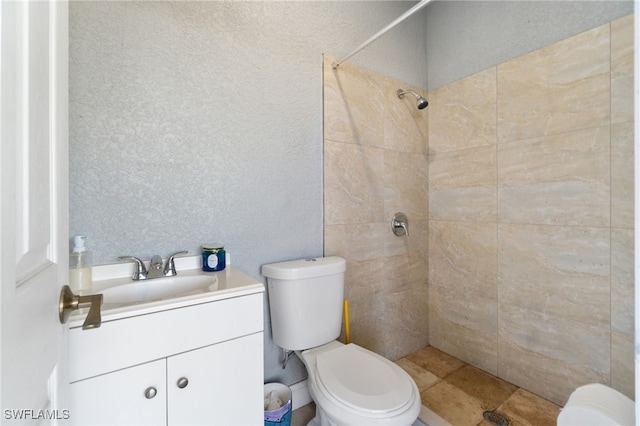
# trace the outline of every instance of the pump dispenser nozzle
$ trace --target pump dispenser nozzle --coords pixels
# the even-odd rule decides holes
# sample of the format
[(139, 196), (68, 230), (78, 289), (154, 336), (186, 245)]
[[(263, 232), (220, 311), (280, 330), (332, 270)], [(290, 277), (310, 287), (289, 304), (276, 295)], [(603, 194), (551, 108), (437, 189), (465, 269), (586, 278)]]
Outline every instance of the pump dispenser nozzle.
[(83, 236), (79, 235), (74, 237), (74, 243), (73, 252), (82, 252), (86, 251), (86, 236)]

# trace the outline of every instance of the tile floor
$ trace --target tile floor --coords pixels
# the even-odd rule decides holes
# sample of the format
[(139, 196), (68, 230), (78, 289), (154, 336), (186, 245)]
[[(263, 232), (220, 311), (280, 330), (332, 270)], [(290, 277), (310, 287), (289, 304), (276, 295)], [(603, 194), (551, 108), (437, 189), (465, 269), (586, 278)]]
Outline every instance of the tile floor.
[[(423, 405), (428, 409), (421, 412), (421, 419), (433, 425), (450, 423), (455, 426), (493, 426), (483, 416), (484, 411), (495, 411), (507, 419), (510, 426), (542, 426), (551, 425), (555, 426), (560, 407), (553, 403), (463, 362), (447, 354), (429, 346), (395, 362), (413, 377), (420, 391)], [(292, 418), (292, 426), (306, 425), (314, 416), (315, 408), (313, 403), (294, 411)], [(430, 416), (425, 412), (431, 411), (437, 416)]]
[(395, 362), (413, 377), (420, 391), (423, 405), (450, 423), (455, 426), (492, 426), (483, 417), (484, 411), (495, 411), (507, 419), (510, 426), (542, 426), (551, 425), (555, 426), (560, 407), (553, 403), (463, 362), (435, 348), (429, 346)]
[(293, 411), (291, 421), (291, 426), (307, 426), (308, 422), (312, 420), (315, 415), (315, 405), (313, 402), (309, 404), (299, 408)]

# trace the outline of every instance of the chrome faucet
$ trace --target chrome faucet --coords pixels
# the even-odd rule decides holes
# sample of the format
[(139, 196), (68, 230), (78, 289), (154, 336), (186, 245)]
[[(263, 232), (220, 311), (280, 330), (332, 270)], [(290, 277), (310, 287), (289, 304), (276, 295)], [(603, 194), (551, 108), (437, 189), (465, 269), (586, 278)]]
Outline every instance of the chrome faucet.
[(143, 262), (139, 258), (131, 256), (119, 256), (118, 259), (123, 260), (128, 260), (136, 262), (136, 271), (133, 272), (132, 279), (135, 280), (143, 280), (147, 279), (147, 271), (145, 266)]
[(171, 255), (164, 264), (161, 256), (155, 255), (151, 258), (148, 271), (145, 266), (144, 262), (138, 258), (133, 256), (119, 256), (118, 259), (132, 261), (136, 263), (136, 269), (132, 276), (132, 280), (143, 280), (164, 277), (175, 276), (177, 273), (175, 267), (174, 259), (176, 256), (189, 253), (187, 251), (180, 251)]
[(171, 255), (168, 259), (164, 266), (163, 271), (163, 276), (167, 277), (171, 276), (175, 276), (177, 273), (175, 268), (174, 257), (178, 255), (188, 254), (188, 251), (180, 251)]

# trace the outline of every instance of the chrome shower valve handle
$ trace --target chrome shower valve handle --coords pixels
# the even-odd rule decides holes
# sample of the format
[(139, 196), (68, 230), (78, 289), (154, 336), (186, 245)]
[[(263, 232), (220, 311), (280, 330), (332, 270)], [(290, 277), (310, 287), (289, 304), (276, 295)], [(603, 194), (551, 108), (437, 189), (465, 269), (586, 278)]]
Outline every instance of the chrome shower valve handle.
[(408, 225), (408, 219), (406, 215), (401, 212), (397, 212), (393, 217), (391, 223), (391, 228), (393, 232), (396, 236), (400, 237), (404, 235), (409, 236)]

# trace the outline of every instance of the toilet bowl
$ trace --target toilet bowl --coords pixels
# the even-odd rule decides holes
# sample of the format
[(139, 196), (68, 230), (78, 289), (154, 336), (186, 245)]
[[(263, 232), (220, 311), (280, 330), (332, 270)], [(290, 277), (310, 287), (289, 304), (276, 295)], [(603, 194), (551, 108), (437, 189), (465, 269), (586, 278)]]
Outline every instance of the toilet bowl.
[(309, 392), (316, 405), (316, 417), (308, 424), (312, 426), (377, 425), (410, 426), (416, 421), (421, 408), (420, 394), (414, 381), (402, 368), (381, 356), (354, 344), (345, 345), (335, 340), (340, 335), (342, 315), (346, 261), (336, 255), (327, 257), (303, 259), (264, 265), (261, 272), (267, 278), (273, 342), (287, 352), (294, 351), (302, 360), (307, 370)]
[(557, 421), (557, 426), (631, 426), (635, 425), (635, 403), (630, 399), (621, 393), (613, 389), (601, 384), (589, 384), (578, 388), (570, 395), (569, 399), (559, 414)]
[(316, 417), (308, 424), (312, 426), (357, 425), (412, 425), (418, 416), (421, 408), (421, 401), (419, 391), (414, 381), (402, 368), (381, 356), (354, 344), (344, 345), (336, 340), (320, 347), (307, 350), (297, 353), (307, 368), (309, 392), (316, 403)]

